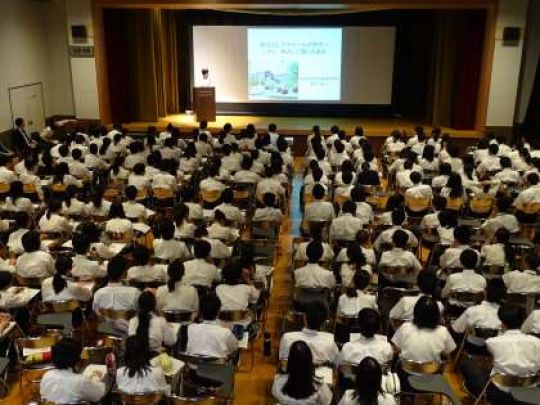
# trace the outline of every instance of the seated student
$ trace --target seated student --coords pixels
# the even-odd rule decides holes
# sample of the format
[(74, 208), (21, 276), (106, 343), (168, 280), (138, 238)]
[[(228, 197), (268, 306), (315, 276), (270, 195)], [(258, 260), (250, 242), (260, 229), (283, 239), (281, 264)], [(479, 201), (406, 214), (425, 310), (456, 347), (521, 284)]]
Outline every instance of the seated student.
[(371, 205), (365, 201), (366, 199), (366, 194), (361, 187), (355, 187), (350, 191), (351, 199), (356, 205), (356, 212), (355, 216), (363, 221), (364, 224), (369, 224), (373, 222), (374, 218), (373, 209)]
[(509, 293), (521, 293), (526, 294), (528, 293), (533, 294), (540, 293), (540, 277), (537, 272), (540, 268), (540, 256), (534, 253), (530, 253), (525, 255), (524, 261), (522, 269), (517, 269), (503, 275), (502, 278), (506, 286)]
[(72, 216), (84, 217), (88, 215), (87, 204), (81, 200), (81, 195), (78, 188), (72, 185), (67, 187), (62, 205), (61, 214), (69, 217)]
[(279, 350), (279, 360), (288, 360), (290, 348), (295, 341), (304, 341), (310, 348), (313, 355), (313, 365), (331, 364), (335, 363), (338, 357), (339, 353), (338, 349), (334, 341), (334, 337), (332, 333), (319, 331), (327, 319), (327, 311), (324, 305), (318, 302), (313, 302), (305, 305), (305, 326), (302, 331), (288, 332), (282, 335)]
[(334, 189), (334, 197), (346, 197), (344, 198), (350, 197), (350, 193), (354, 186), (353, 182), (354, 180), (354, 173), (351, 171), (341, 172), (341, 184), (336, 185)]
[[(503, 281), (499, 278), (494, 278), (487, 281), (486, 298), (480, 304), (467, 308), (460, 317), (452, 323), (452, 330), (459, 334), (463, 334), (473, 328), (477, 328), (497, 330), (501, 329), (501, 322), (498, 316), (498, 310), (506, 295), (506, 288)], [(475, 355), (488, 355), (485, 346), (485, 339), (476, 336), (468, 335), (465, 344), (465, 350), (469, 353)]]
[(29, 215), (29, 214), (23, 211), (15, 213), (15, 230), (9, 234), (8, 240), (6, 245), (10, 253), (17, 255), (24, 253), (24, 248), (22, 245), (22, 239), (23, 235), (27, 233), (31, 229), (35, 226), (33, 219)]
[(211, 245), (208, 241), (202, 240), (196, 240), (193, 249), (195, 258), (184, 263), (185, 270), (184, 283), (188, 285), (197, 286), (211, 287), (213, 283), (219, 281), (221, 277), (220, 273), (216, 266), (210, 262)]
[(185, 204), (188, 208), (188, 219), (192, 221), (203, 221), (204, 217), (203, 209), (201, 204), (197, 202), (197, 203), (193, 202), (194, 196), (192, 187), (184, 187), (181, 192), (181, 195), (184, 206)]
[[(413, 186), (413, 184), (410, 175), (414, 172), (414, 168), (415, 164), (409, 158), (404, 162), (402, 170), (397, 171), (396, 175), (396, 179), (395, 181), (398, 188), (403, 189), (407, 189)], [(418, 167), (417, 168), (418, 170), (422, 170)]]
[(304, 221), (330, 221), (334, 219), (335, 213), (333, 204), (329, 201), (324, 201), (325, 193), (324, 187), (319, 184), (315, 184), (312, 189), (312, 193), (314, 200), (313, 202), (306, 204), (304, 212)]
[(295, 270), (294, 271), (295, 286), (302, 288), (323, 288), (332, 289), (335, 285), (335, 279), (334, 274), (330, 271), (325, 269), (319, 265), (319, 263), (323, 254), (323, 248), (321, 243), (317, 241), (313, 241), (305, 248), (309, 263), (306, 265)]
[(381, 390), (382, 382), (382, 369), (380, 364), (374, 357), (365, 357), (360, 363), (356, 369), (355, 378), (355, 387), (346, 391), (345, 392), (338, 405), (359, 405), (363, 404), (384, 405), (396, 405), (397, 403), (394, 397), (390, 394)]
[(98, 217), (106, 218), (109, 213), (110, 207), (112, 203), (108, 201), (103, 198), (104, 193), (104, 189), (97, 189), (92, 197), (92, 200), (88, 203), (87, 208), (88, 215)]
[(159, 392), (170, 396), (171, 387), (167, 382), (165, 376), (161, 367), (151, 365), (150, 361), (151, 355), (146, 344), (137, 336), (131, 336), (127, 338), (125, 343), (126, 349), (124, 357), (124, 365), (117, 370), (116, 375), (116, 385), (119, 392), (130, 394), (139, 394)]
[(410, 179), (412, 186), (408, 188), (405, 192), (406, 198), (427, 198), (431, 199), (434, 195), (430, 186), (422, 183), (422, 177), (419, 172), (413, 171), (410, 175)]
[(263, 196), (267, 193), (270, 193), (279, 197), (282, 198), (285, 196), (286, 191), (280, 182), (280, 181), (274, 178), (274, 173), (273, 169), (269, 166), (265, 166), (264, 173), (264, 177), (257, 183), (256, 192), (256, 196)]
[(252, 169), (253, 165), (253, 159), (248, 155), (243, 155), (241, 163), (241, 170), (237, 171), (234, 175), (233, 179), (235, 183), (244, 183), (257, 184), (261, 179), (259, 175)]
[[(468, 391), (478, 396), (487, 382), (490, 375), (497, 374), (516, 376), (525, 376), (536, 375), (540, 369), (540, 341), (537, 337), (525, 334), (520, 329), (525, 318), (525, 309), (505, 302), (498, 310), (498, 316), (502, 324), (502, 332), (499, 336), (487, 339), (485, 343), (488, 351), (493, 356), (493, 367), (489, 374), (473, 360), (465, 360), (461, 368)], [(517, 403), (510, 394), (509, 390), (492, 382), (487, 389), (487, 398), (490, 404), (512, 404)]]
[(514, 234), (519, 232), (520, 228), (519, 223), (515, 215), (509, 212), (512, 207), (512, 199), (508, 197), (501, 197), (497, 199), (496, 204), (498, 212), (492, 217), (488, 219), (482, 224), (482, 228), (488, 235), (492, 235), (500, 228), (506, 228), (509, 232)]
[(122, 234), (126, 233), (129, 235), (133, 235), (133, 226), (130, 220), (126, 218), (126, 215), (122, 203), (118, 202), (114, 202), (111, 206), (109, 212), (108, 219), (105, 224), (105, 232), (112, 234)]
[(323, 247), (323, 255), (320, 261), (326, 262), (331, 261), (334, 257), (334, 252), (331, 246), (327, 243), (323, 241), (322, 233), (324, 229), (324, 225), (319, 223), (311, 224), (309, 233), (311, 237), (311, 240), (299, 243), (296, 247), (295, 254), (295, 260), (299, 260), (304, 261), (308, 260), (306, 252), (306, 248), (312, 240), (315, 240), (321, 242)]
[(499, 146), (495, 143), (489, 145), (488, 149), (488, 153), (477, 166), (477, 171), (479, 178), (487, 177), (485, 176), (491, 172), (497, 171), (501, 169), (500, 160), (498, 154)]
[(19, 276), (27, 278), (43, 278), (55, 274), (54, 258), (47, 252), (40, 250), (41, 246), (41, 242), (39, 234), (34, 231), (29, 231), (22, 236), (22, 243), (25, 253), (18, 257), (15, 266), (15, 271)]
[(325, 193), (328, 192), (328, 186), (329, 182), (328, 178), (324, 175), (322, 171), (318, 166), (316, 161), (312, 161), (310, 164), (310, 168), (311, 172), (307, 174), (304, 179), (304, 193), (307, 194), (312, 193), (313, 187), (317, 184), (321, 185), (324, 189)]
[[(404, 296), (394, 305), (390, 311), (389, 316), (390, 320), (405, 321), (411, 321), (413, 318), (413, 314), (414, 308), (419, 299), (424, 296), (435, 298), (435, 294), (437, 287), (438, 280), (436, 275), (433, 271), (423, 270), (417, 274), (417, 283), (419, 291), (419, 294), (414, 296)], [(436, 302), (442, 315), (444, 307), (440, 301)]]
[(209, 243), (211, 247), (210, 258), (214, 260), (218, 260), (227, 258), (231, 257), (232, 253), (232, 247), (227, 246), (223, 241), (216, 239), (209, 238), (208, 232), (206, 228), (201, 225), (195, 230), (194, 235), (194, 241), (203, 240)]
[(252, 281), (248, 277), (244, 276), (242, 266), (240, 262), (236, 261), (235, 262), (224, 265), (222, 272), (223, 283), (217, 286), (215, 292), (221, 303), (221, 311), (244, 311), (248, 310), (250, 304), (254, 304), (259, 300), (260, 291), (252, 285)]
[(126, 183), (131, 173), (122, 166), (124, 161), (123, 157), (115, 157), (111, 166), (109, 173), (109, 177), (112, 182), (121, 183), (119, 182)]
[(90, 256), (107, 260), (115, 256), (115, 252), (108, 246), (103, 242), (101, 242), (101, 236), (102, 232), (100, 228), (96, 223), (90, 221), (86, 221), (79, 224), (75, 230), (77, 233), (86, 235), (89, 239), (90, 243)]
[(24, 306), (28, 303), (28, 298), (21, 294), (24, 288), (11, 288), (13, 281), (13, 276), (11, 272), (7, 271), (0, 271), (0, 307), (4, 309), (11, 308), (16, 308)]
[(165, 282), (167, 278), (165, 265), (159, 264), (153, 265), (149, 264), (151, 255), (149, 250), (145, 246), (139, 245), (135, 245), (132, 253), (135, 265), (128, 269), (126, 278), (129, 282), (132, 280), (142, 282)]
[(479, 293), (485, 290), (487, 283), (485, 278), (481, 275), (475, 272), (475, 270), (479, 262), (479, 256), (477, 252), (471, 249), (464, 249), (460, 255), (460, 263), (463, 271), (451, 274), (447, 277), (446, 282), (441, 294), (443, 298), (449, 298), (449, 304), (463, 309), (466, 307), (465, 303), (451, 297), (452, 293), (457, 292), (466, 292)]
[(174, 160), (164, 160), (162, 166), (162, 170), (158, 172), (152, 176), (152, 190), (161, 189), (165, 189), (175, 193), (178, 191), (178, 182), (183, 179), (183, 174), (180, 172), (178, 172), (178, 162)]
[(10, 188), (9, 195), (6, 199), (3, 208), (3, 210), (11, 212), (17, 212), (24, 211), (33, 214), (35, 210), (31, 200), (24, 196), (23, 183), (19, 181), (15, 181), (10, 184)]
[(345, 201), (342, 207), (342, 211), (340, 215), (332, 221), (330, 228), (330, 238), (332, 241), (341, 240), (353, 241), (359, 231), (363, 229), (364, 225), (364, 221), (361, 219), (356, 217), (356, 204), (352, 201)]
[(168, 265), (167, 270), (168, 281), (166, 285), (158, 287), (156, 293), (157, 307), (160, 312), (172, 310), (173, 311), (190, 311), (195, 314), (199, 308), (199, 302), (197, 290), (192, 286), (183, 284), (183, 279), (185, 271), (183, 263), (179, 260), (175, 260)]
[(221, 197), (221, 204), (214, 208), (213, 212), (215, 213), (218, 210), (222, 212), (225, 216), (228, 221), (232, 221), (240, 223), (244, 223), (244, 215), (241, 210), (237, 207), (233, 205), (234, 199), (234, 192), (232, 188), (228, 187), (222, 192)]
[(366, 161), (361, 164), (360, 171), (358, 172), (357, 181), (358, 185), (369, 186), (376, 186), (380, 185), (380, 180), (379, 173), (373, 169), (371, 164)]
[(72, 228), (68, 221), (64, 216), (60, 215), (60, 211), (62, 207), (62, 205), (60, 201), (53, 199), (48, 202), (48, 208), (44, 215), (39, 219), (38, 224), (39, 229), (41, 232), (52, 233), (71, 233)]
[(174, 209), (174, 222), (175, 228), (174, 237), (180, 239), (188, 239), (194, 237), (194, 233), (197, 227), (195, 224), (190, 221), (189, 215), (190, 211), (187, 205), (183, 203), (177, 205)]
[[(371, 278), (372, 270), (371, 265), (367, 264), (366, 257), (362, 249), (359, 245), (353, 244), (346, 248), (346, 261), (341, 262), (339, 270), (341, 281), (341, 286), (348, 287), (352, 285), (354, 276), (359, 271), (367, 272)], [(369, 285), (370, 280), (368, 280)]]
[(377, 309), (377, 297), (369, 292), (366, 292), (371, 280), (371, 276), (366, 270), (357, 270), (352, 279), (352, 285), (349, 285), (345, 293), (340, 296), (338, 300), (337, 311), (337, 315), (352, 316), (356, 316), (361, 309), (368, 308)]
[(75, 255), (73, 258), (73, 267), (71, 274), (74, 278), (89, 280), (87, 279), (104, 278), (106, 275), (106, 271), (105, 267), (94, 260), (90, 260), (88, 256), (90, 249), (90, 240), (86, 234), (77, 232), (73, 236), (72, 241), (72, 245)]
[[(93, 305), (93, 309), (96, 314), (99, 314), (101, 309), (112, 309), (122, 311), (133, 311), (137, 309), (140, 292), (137, 288), (123, 285), (122, 282), (127, 269), (127, 262), (122, 256), (115, 256), (108, 262), (107, 269), (108, 282), (106, 286), (96, 291), (94, 295)], [(113, 326), (123, 331), (127, 330), (127, 323), (122, 320), (112, 322)]]
[(148, 209), (142, 204), (136, 201), (138, 192), (136, 186), (130, 185), (125, 188), (126, 201), (122, 203), (123, 208), (126, 218), (137, 221), (137, 220), (141, 220), (146, 221), (148, 217), (149, 217), (155, 213)]
[(409, 244), (409, 236), (404, 230), (396, 229), (392, 236), (392, 240), (393, 248), (390, 250), (382, 253), (379, 263), (379, 268), (398, 266), (403, 266), (409, 268), (413, 268), (416, 273), (422, 270), (422, 266), (416, 256), (412, 252), (405, 250)]
[(401, 230), (407, 233), (408, 237), (408, 247), (418, 247), (418, 240), (414, 234), (408, 229), (404, 229), (402, 225), (405, 223), (406, 217), (405, 211), (399, 208), (393, 210), (391, 214), (392, 227), (380, 233), (374, 242), (373, 246), (376, 251), (380, 251), (383, 245), (389, 245), (392, 243), (392, 239), (393, 235), (397, 230)]
[[(457, 226), (454, 230), (454, 242), (453, 246), (446, 249), (439, 259), (439, 264), (442, 269), (451, 268), (456, 268), (461, 267), (460, 258), (461, 253), (466, 249), (470, 249), (469, 245), (470, 241), (471, 233), (469, 228), (465, 226)], [(479, 263), (473, 267), (475, 268)], [(476, 250), (474, 251), (479, 254)]]
[(191, 253), (184, 242), (175, 240), (175, 226), (173, 222), (164, 218), (159, 225), (160, 238), (154, 239), (153, 243), (154, 255), (155, 258), (163, 261), (172, 261), (177, 259), (184, 260), (191, 258)]
[(291, 346), (287, 364), (286, 374), (279, 374), (275, 377), (272, 388), (272, 397), (281, 404), (288, 405), (330, 405), (332, 401), (332, 393), (329, 387), (323, 382), (316, 377), (312, 350), (304, 341), (296, 341)]
[(90, 377), (75, 372), (81, 360), (82, 345), (78, 342), (71, 338), (66, 337), (53, 345), (51, 351), (54, 369), (46, 372), (40, 383), (40, 395), (42, 400), (58, 404), (67, 404), (85, 402), (100, 402), (107, 392), (105, 383), (101, 381), (106, 377), (98, 373), (93, 373)]
[(176, 337), (171, 326), (167, 322), (165, 318), (155, 314), (156, 306), (156, 299), (154, 294), (149, 291), (145, 291), (138, 297), (138, 315), (132, 318), (129, 322), (128, 331), (128, 335), (135, 336), (140, 339), (142, 344), (146, 346), (150, 352), (160, 352), (163, 346), (172, 346), (176, 341)]
[(68, 164), (70, 174), (77, 178), (82, 179), (87, 178), (91, 178), (91, 173), (83, 162), (83, 154), (80, 148), (74, 148), (71, 153), (72, 155), (72, 160)]
[(377, 310), (373, 308), (362, 308), (358, 313), (358, 327), (359, 335), (357, 339), (347, 342), (343, 347), (339, 356), (338, 364), (359, 364), (365, 357), (373, 357), (382, 365), (388, 365), (392, 360), (394, 354), (393, 349), (386, 336), (377, 334), (381, 328), (382, 320), (381, 316)]
[[(481, 251), (481, 256), (483, 260), (483, 264), (489, 266), (503, 266), (511, 261), (510, 253), (508, 247), (509, 242), (510, 234), (506, 228), (499, 228), (494, 235), (495, 239), (494, 243), (486, 243), (482, 246)], [(509, 254), (507, 256), (507, 250)]]
[(208, 234), (211, 239), (217, 239), (222, 241), (227, 244), (231, 244), (235, 242), (239, 237), (239, 230), (227, 225), (227, 219), (225, 215), (222, 211), (218, 210), (214, 212), (214, 220), (212, 224), (208, 229)]
[(89, 153), (85, 154), (84, 161), (85, 166), (89, 169), (96, 170), (108, 170), (109, 166), (98, 154), (99, 148), (97, 144), (91, 143), (89, 146)]
[(221, 304), (220, 300), (215, 295), (211, 295), (201, 301), (201, 310), (202, 322), (190, 324), (187, 329), (187, 340), (186, 353), (192, 355), (205, 356), (219, 358), (227, 358), (238, 350), (238, 341), (230, 329), (221, 325), (216, 319), (220, 310)]
[(209, 166), (208, 177), (202, 180), (199, 184), (199, 188), (201, 192), (206, 191), (216, 191), (220, 193), (224, 191), (227, 188), (225, 184), (219, 180), (219, 167), (216, 163)]
[(138, 191), (142, 191), (150, 189), (151, 182), (149, 178), (145, 174), (145, 167), (144, 163), (138, 163), (134, 166), (132, 174), (129, 175), (128, 180), (128, 185), (135, 186)]
[(516, 209), (516, 216), (520, 222), (535, 222), (537, 218), (537, 214), (527, 214), (523, 211), (524, 207), (530, 204), (536, 203), (540, 203), (540, 174), (537, 172), (532, 172), (525, 176), (528, 187), (521, 191), (514, 201), (513, 205)]
[(71, 274), (73, 263), (71, 258), (67, 256), (58, 256), (55, 263), (56, 272), (53, 277), (48, 278), (43, 281), (41, 287), (42, 300), (45, 302), (56, 301), (74, 300), (84, 302), (88, 301), (92, 298), (92, 294), (91, 290), (70, 281), (69, 278)]
[[(376, 259), (375, 252), (370, 248), (366, 248), (367, 243), (369, 238), (369, 234), (364, 230), (360, 230), (356, 235), (355, 240), (356, 243), (351, 246), (356, 246), (360, 248), (361, 251), (365, 258), (366, 264), (370, 266), (370, 273), (372, 268), (376, 263)], [(351, 257), (348, 254), (352, 252), (348, 249), (351, 247), (341, 248), (341, 251), (337, 254), (336, 261), (339, 262), (344, 262), (351, 261)]]
[(439, 238), (439, 244), (444, 245), (450, 246), (455, 243), (454, 232), (455, 228), (459, 225), (456, 216), (451, 212), (446, 210), (438, 213), (438, 219), (439, 225), (436, 229), (437, 234)]
[(283, 219), (283, 214), (280, 209), (276, 207), (276, 198), (275, 194), (267, 192), (268, 193), (263, 194), (263, 200), (264, 208), (256, 208), (254, 214), (252, 218), (252, 222), (264, 221), (281, 222)]
[(512, 160), (508, 157), (504, 156), (500, 158), (500, 165), (502, 169), (500, 172), (496, 173), (493, 177), (494, 179), (499, 181), (502, 183), (518, 185), (521, 184), (521, 177), (518, 171), (512, 168)]
[(413, 318), (412, 322), (407, 322), (400, 326), (391, 340), (401, 360), (407, 360), (417, 362), (441, 362), (444, 357), (448, 357), (456, 347), (455, 343), (446, 327), (440, 325), (440, 319), (441, 315), (436, 301), (432, 297), (426, 296), (422, 296), (415, 305)]
[(432, 181), (431, 185), (433, 189), (442, 190), (443, 187), (445, 187), (452, 171), (451, 165), (445, 162), (440, 164), (439, 169), (439, 175), (435, 176), (432, 180)]

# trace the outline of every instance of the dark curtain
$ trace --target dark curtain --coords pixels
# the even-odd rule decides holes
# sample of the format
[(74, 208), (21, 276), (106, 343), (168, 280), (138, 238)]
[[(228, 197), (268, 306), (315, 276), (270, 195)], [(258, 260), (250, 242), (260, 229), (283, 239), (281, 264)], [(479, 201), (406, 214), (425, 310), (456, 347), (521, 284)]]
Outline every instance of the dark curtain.
[(540, 57), (537, 64), (536, 73), (527, 111), (523, 125), (523, 133), (528, 135), (531, 142), (536, 148), (540, 148)]

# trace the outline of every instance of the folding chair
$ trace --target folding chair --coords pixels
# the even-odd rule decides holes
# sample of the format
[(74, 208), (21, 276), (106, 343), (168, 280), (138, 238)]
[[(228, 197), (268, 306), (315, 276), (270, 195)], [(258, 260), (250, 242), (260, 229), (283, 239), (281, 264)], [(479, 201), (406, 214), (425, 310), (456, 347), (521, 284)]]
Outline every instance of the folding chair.
[(120, 402), (124, 405), (153, 405), (158, 403), (162, 398), (164, 394), (156, 392), (150, 393), (132, 394), (128, 394), (120, 392)]

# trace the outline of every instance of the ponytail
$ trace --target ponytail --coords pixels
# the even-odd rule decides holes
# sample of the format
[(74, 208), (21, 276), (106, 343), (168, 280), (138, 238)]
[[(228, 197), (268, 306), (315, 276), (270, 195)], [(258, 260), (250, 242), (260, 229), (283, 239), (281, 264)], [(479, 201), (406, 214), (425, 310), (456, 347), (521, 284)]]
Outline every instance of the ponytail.
[(148, 350), (149, 346), (149, 331), (151, 318), (156, 306), (156, 300), (154, 294), (150, 292), (146, 291), (141, 294), (138, 301), (139, 310), (138, 315), (138, 324), (136, 332), (136, 335), (140, 342), (145, 345)]
[(59, 294), (62, 291), (67, 287), (67, 283), (63, 276), (58, 272), (57, 271), (53, 277), (52, 284), (55, 294)]
[(170, 263), (168, 267), (167, 272), (169, 279), (167, 283), (168, 291), (171, 293), (175, 291), (176, 283), (181, 281), (184, 275), (185, 269), (183, 264), (180, 260), (176, 260)]

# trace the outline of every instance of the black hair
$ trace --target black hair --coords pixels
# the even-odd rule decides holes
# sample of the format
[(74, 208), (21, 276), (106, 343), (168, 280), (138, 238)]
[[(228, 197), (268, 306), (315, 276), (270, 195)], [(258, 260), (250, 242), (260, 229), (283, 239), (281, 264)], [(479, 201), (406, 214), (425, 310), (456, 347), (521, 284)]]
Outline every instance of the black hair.
[(458, 173), (452, 172), (449, 177), (447, 182), (446, 187), (450, 189), (449, 197), (454, 199), (461, 198), (463, 195), (464, 189), (463, 191), (462, 179), (460, 175)]
[(50, 219), (52, 214), (52, 213), (56, 213), (59, 212), (62, 207), (62, 205), (60, 201), (56, 199), (50, 199), (48, 203), (48, 207), (47, 211), (45, 215), (47, 219)]
[(175, 291), (176, 283), (180, 282), (184, 276), (185, 270), (183, 263), (179, 260), (175, 260), (169, 264), (167, 270), (168, 280), (167, 284), (168, 290), (171, 293)]
[(222, 191), (221, 196), (222, 202), (230, 204), (231, 203), (234, 201), (234, 192), (232, 188), (228, 187)]
[(276, 199), (274, 194), (266, 192), (263, 196), (263, 202), (266, 208), (267, 207), (275, 207), (275, 201)]
[(109, 260), (107, 267), (107, 274), (109, 281), (117, 282), (121, 280), (127, 269), (127, 261), (121, 256), (115, 256)]
[(17, 199), (24, 196), (24, 194), (23, 183), (19, 181), (15, 181), (10, 184), (10, 191), (9, 193), (13, 203), (15, 204)]
[(358, 316), (358, 330), (364, 337), (368, 338), (372, 338), (379, 330), (381, 326), (382, 320), (381, 316), (378, 311), (371, 308), (364, 308), (359, 311)]
[(498, 309), (498, 316), (504, 326), (508, 329), (520, 329), (524, 321), (526, 316), (525, 309), (519, 306), (509, 303), (505, 303)]
[(225, 265), (222, 270), (222, 276), (224, 283), (230, 285), (234, 285), (238, 284), (241, 278), (242, 274), (242, 264), (238, 261), (234, 261)]
[(208, 321), (212, 321), (216, 319), (221, 307), (221, 301), (216, 295), (212, 294), (201, 301), (201, 313), (202, 319)]
[(437, 301), (433, 297), (427, 296), (420, 297), (415, 305), (414, 310), (413, 321), (414, 325), (421, 329), (435, 329), (439, 325), (440, 319), (440, 312)]
[(6, 289), (11, 286), (13, 279), (13, 274), (7, 271), (0, 271), (0, 291)]
[(109, 212), (108, 219), (120, 218), (125, 219), (126, 217), (124, 209), (122, 203), (117, 201), (118, 202), (113, 202), (110, 207)]
[(55, 294), (58, 294), (62, 291), (67, 287), (67, 282), (64, 278), (73, 267), (73, 262), (71, 257), (65, 255), (61, 255), (57, 257), (55, 263), (55, 267), (56, 271), (53, 277), (52, 284)]
[(447, 200), (444, 197), (437, 195), (435, 197), (434, 195), (432, 202), (434, 209), (438, 211), (442, 211), (446, 209)]
[(319, 241), (314, 240), (314, 241), (309, 242), (306, 248), (306, 254), (310, 263), (318, 263), (321, 259), (323, 255), (324, 251), (323, 244)]
[(392, 236), (392, 241), (395, 247), (404, 249), (405, 247), (406, 249), (409, 239), (408, 233), (403, 230), (399, 229), (398, 229), (396, 230), (395, 230)]
[(205, 240), (196, 240), (194, 243), (193, 252), (194, 250), (194, 256), (197, 258), (201, 259), (205, 259), (209, 256), (211, 251), (211, 247), (210, 243)]
[(486, 300), (489, 302), (498, 304), (502, 303), (506, 295), (507, 290), (504, 281), (500, 278), (492, 278), (487, 281), (486, 294)]
[(175, 231), (175, 227), (173, 222), (167, 219), (165, 219), (160, 223), (159, 228), (162, 239), (167, 240), (172, 240), (174, 237)]
[(474, 269), (477, 267), (478, 261), (478, 256), (477, 252), (472, 249), (466, 249), (461, 252), (460, 257), (460, 262), (464, 269)]
[(125, 189), (125, 193), (126, 197), (128, 200), (132, 200), (136, 199), (138, 192), (137, 188), (133, 185), (128, 185)]
[(344, 202), (342, 206), (342, 212), (345, 213), (350, 214), (354, 216), (356, 213), (357, 206), (356, 205), (353, 201), (348, 200)]
[(413, 184), (417, 184), (421, 182), (422, 180), (422, 175), (418, 172), (416, 171), (412, 171), (409, 176), (411, 181)]
[(314, 301), (309, 303), (305, 305), (305, 313), (306, 325), (308, 329), (315, 330), (319, 330), (326, 320), (328, 316), (328, 312), (326, 308), (322, 303), (318, 301)]
[(424, 295), (434, 296), (437, 287), (438, 279), (436, 273), (430, 270), (423, 270), (418, 273), (417, 277), (417, 281), (418, 287), (421, 293), (426, 294)]
[(281, 391), (286, 395), (297, 400), (308, 398), (316, 392), (318, 383), (315, 376), (315, 369), (313, 363), (313, 356), (310, 347), (303, 341), (298, 340), (292, 344), (289, 351), (287, 366), (287, 380)]
[(365, 290), (369, 285), (371, 281), (371, 275), (365, 270), (357, 268), (353, 276), (352, 285), (351, 287), (347, 288), (346, 293), (348, 297), (352, 298), (357, 296), (357, 290)]
[(353, 397), (354, 399), (358, 399), (358, 403), (364, 405), (378, 405), (378, 397), (381, 392), (382, 373), (382, 369), (379, 363), (372, 357), (369, 356), (362, 359), (362, 360), (356, 369), (355, 376), (355, 385)]
[(405, 211), (402, 209), (394, 209), (391, 214), (392, 224), (395, 225), (402, 225), (404, 222), (406, 218)]
[(462, 225), (458, 225), (454, 230), (454, 234), (453, 232), (454, 237), (461, 245), (465, 245), (469, 244), (471, 233), (470, 229), (467, 227)]
[(146, 376), (151, 369), (150, 358), (150, 354), (147, 343), (138, 336), (134, 335), (127, 338), (125, 344), (125, 348), (126, 350), (124, 355), (125, 371), (131, 379), (136, 376), (142, 378)]
[(41, 242), (40, 237), (38, 232), (34, 231), (27, 231), (22, 237), (22, 244), (25, 251), (25, 252), (29, 253), (34, 252), (39, 250), (41, 246)]
[(149, 334), (150, 322), (152, 318), (152, 315), (155, 310), (156, 306), (156, 299), (153, 293), (148, 291), (144, 291), (139, 297), (138, 302), (138, 324), (135, 336), (140, 340), (141, 344), (149, 350)]
[(324, 187), (320, 184), (315, 184), (312, 189), (312, 194), (315, 199), (319, 200), (323, 199), (325, 195), (325, 191)]
[(147, 265), (150, 259), (150, 253), (149, 249), (145, 246), (138, 244), (134, 246), (133, 253), (133, 257), (135, 261), (138, 265)]
[(55, 368), (61, 370), (70, 369), (74, 369), (76, 365), (80, 362), (82, 350), (82, 346), (81, 343), (69, 337), (65, 337), (53, 345), (51, 351), (52, 358), (52, 362)]
[(78, 232), (73, 235), (72, 239), (72, 243), (73, 249), (77, 254), (86, 254), (89, 248), (91, 243), (90, 240), (86, 234)]
[(15, 213), (15, 222), (16, 226), (20, 229), (25, 228), (28, 226), (30, 218), (29, 214), (25, 211), (19, 211)]

